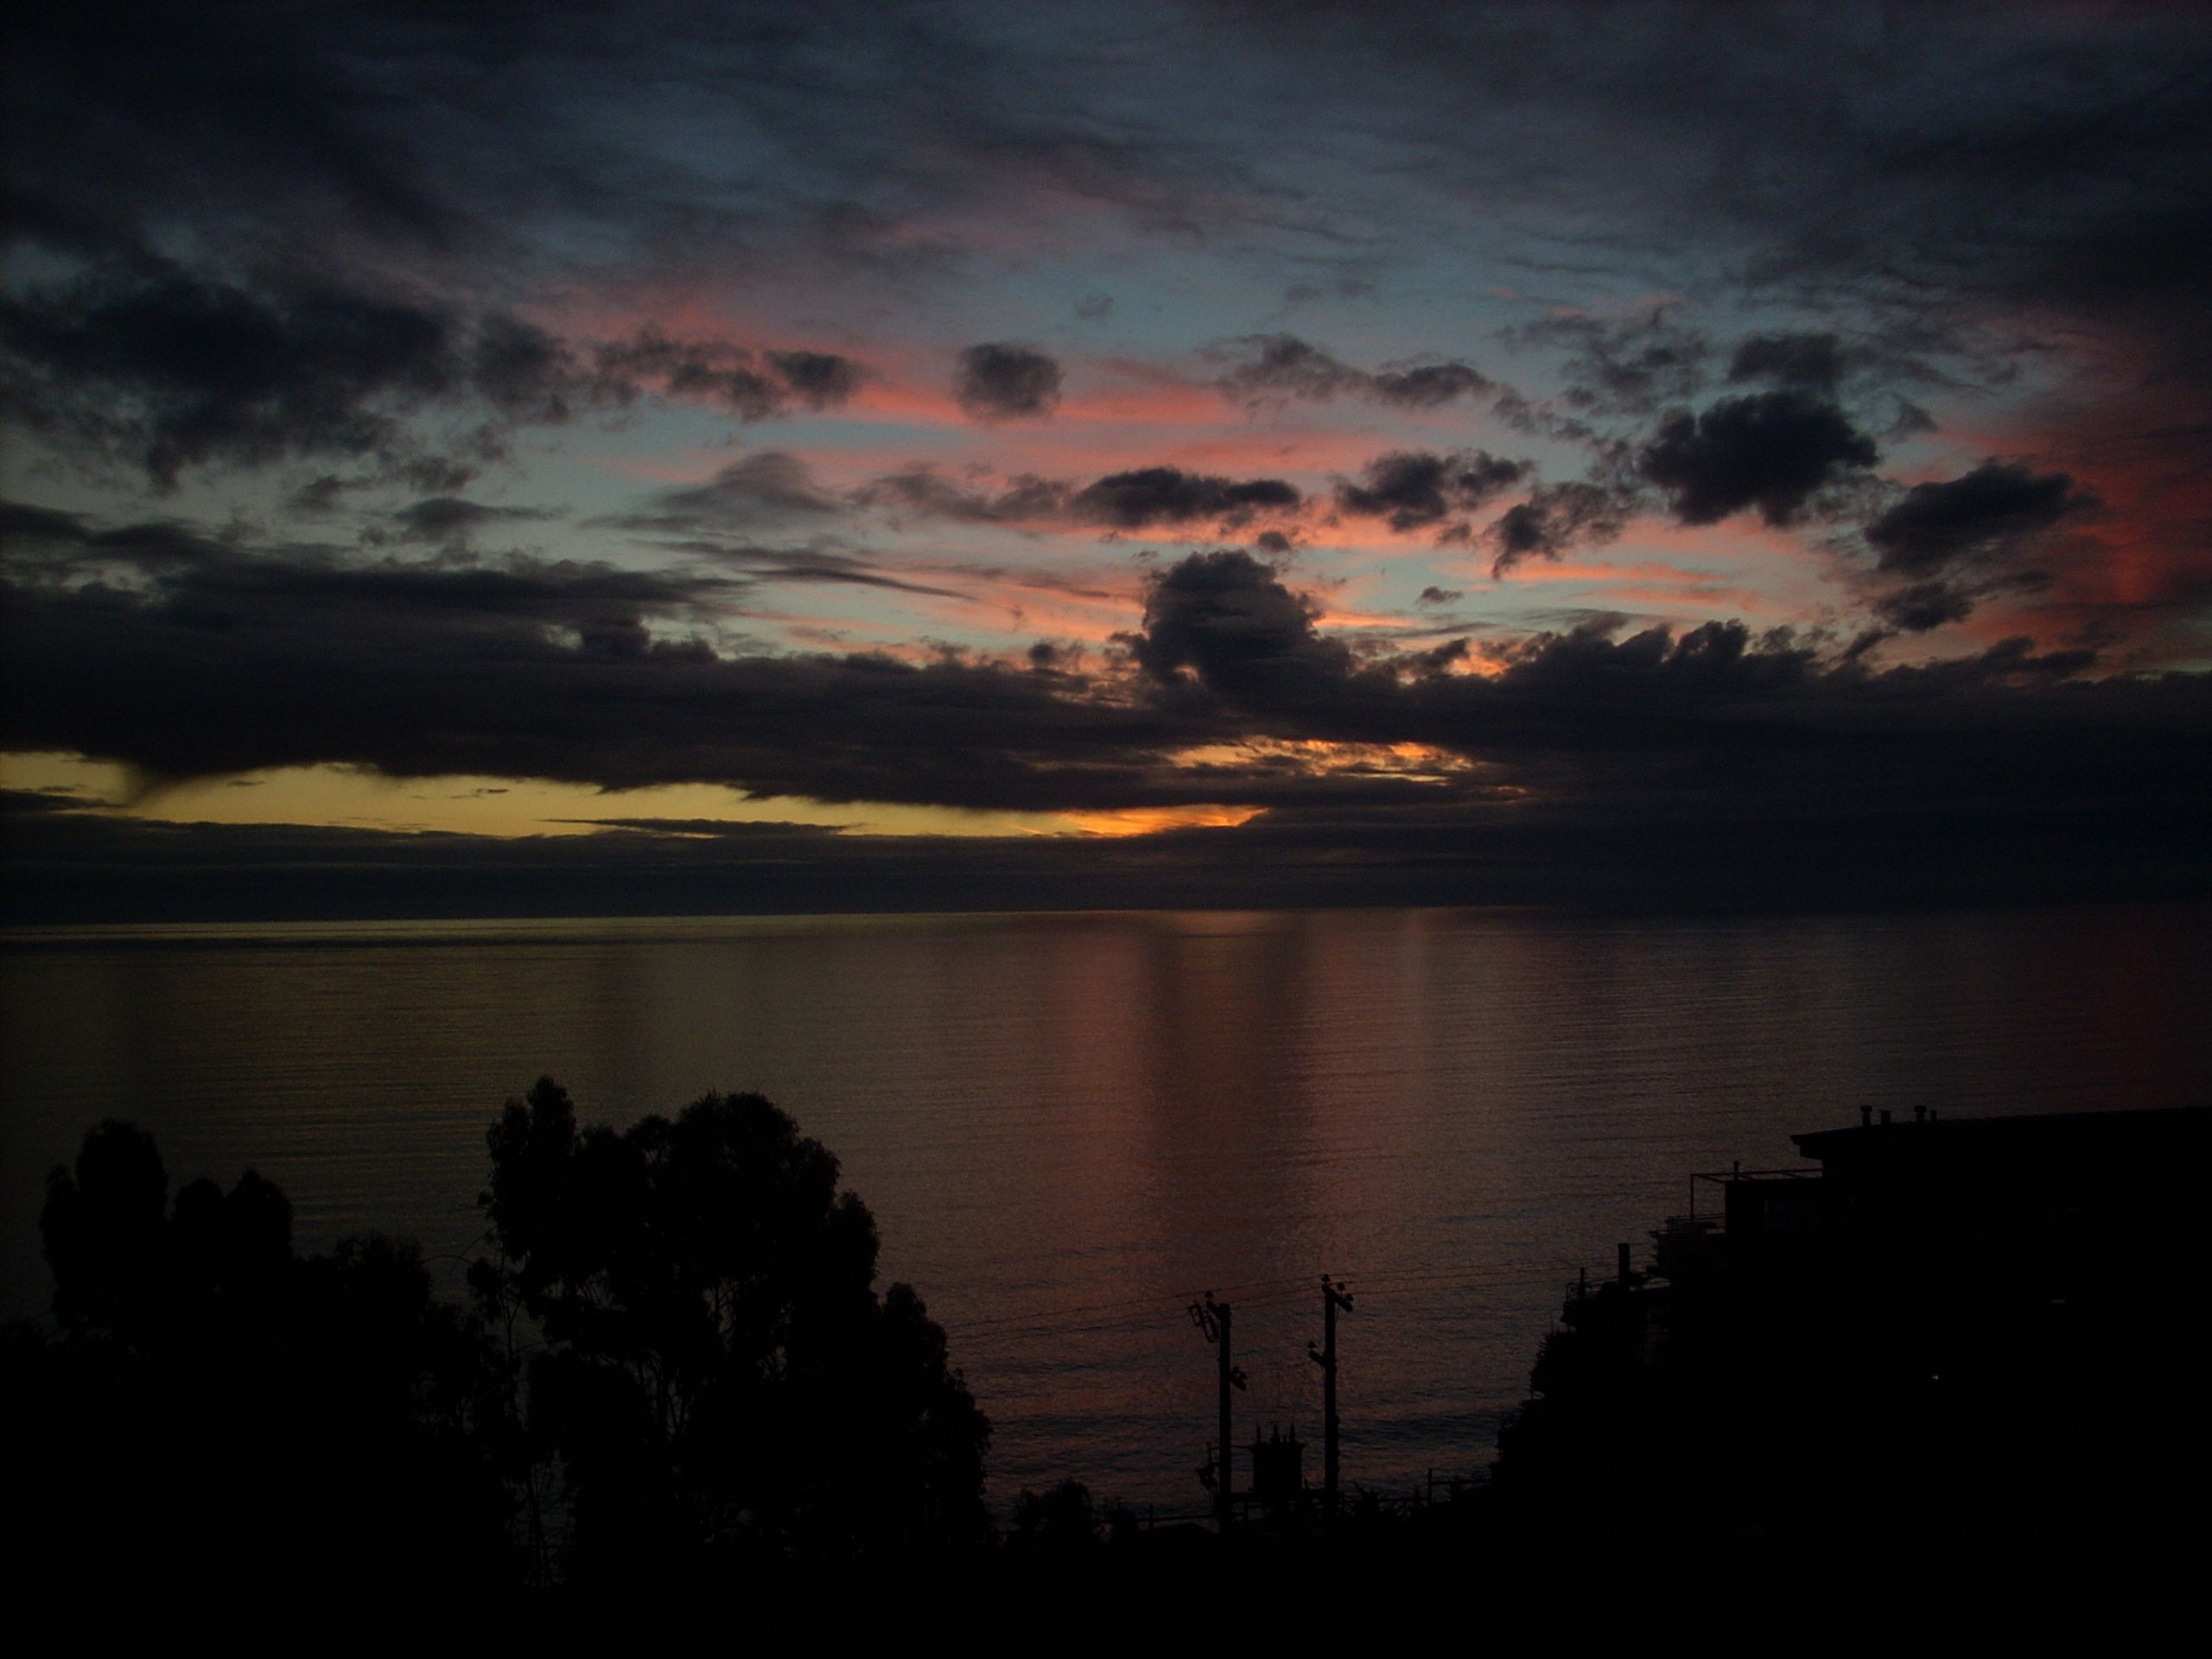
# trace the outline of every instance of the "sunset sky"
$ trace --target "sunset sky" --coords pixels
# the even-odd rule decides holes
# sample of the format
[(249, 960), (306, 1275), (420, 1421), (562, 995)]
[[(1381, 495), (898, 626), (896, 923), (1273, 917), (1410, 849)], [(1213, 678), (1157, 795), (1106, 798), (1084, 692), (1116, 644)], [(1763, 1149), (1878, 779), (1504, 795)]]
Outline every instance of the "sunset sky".
[(1, 321), (11, 914), (29, 917), (1597, 898), (1905, 881), (1914, 894), (2203, 892), (2212, 710), (2212, 10), (2181, 4), (452, 4), (26, 7), (7, 48), (8, 238)]

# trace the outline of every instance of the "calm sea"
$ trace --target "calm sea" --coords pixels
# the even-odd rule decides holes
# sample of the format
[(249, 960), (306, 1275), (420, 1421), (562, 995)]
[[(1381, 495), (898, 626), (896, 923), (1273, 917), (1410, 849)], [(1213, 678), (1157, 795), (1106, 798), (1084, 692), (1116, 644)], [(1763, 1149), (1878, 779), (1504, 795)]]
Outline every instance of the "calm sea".
[(1066, 1477), (1162, 1512), (1193, 1509), (1212, 1421), (1212, 1355), (1185, 1308), (1209, 1288), (1236, 1307), (1237, 1359), (1250, 1376), (1237, 1430), (1319, 1428), (1319, 1274), (1345, 1278), (1357, 1304), (1340, 1330), (1345, 1479), (1392, 1489), (1479, 1464), (1578, 1266), (1608, 1273), (1615, 1249), (1689, 1205), (1692, 1172), (1794, 1163), (1788, 1135), (1929, 1103), (1949, 1116), (2212, 1102), (2212, 916), (2197, 908), (1933, 916), (1611, 922), (1478, 911), (919, 916), (82, 930), (10, 936), (0, 951), (5, 1046), (0, 1066), (0, 1284), (11, 1313), (43, 1304), (35, 1222), (40, 1179), (101, 1117), (130, 1118), (156, 1133), (175, 1182), (254, 1166), (292, 1195), (304, 1246), (370, 1227), (415, 1236), (448, 1272), (476, 1245), (486, 1127), (503, 1100), (550, 1073), (602, 1121), (673, 1109), (709, 1089), (762, 1090), (832, 1149), (880, 1222), (885, 1274), (918, 1286), (994, 1423), (994, 1495)]

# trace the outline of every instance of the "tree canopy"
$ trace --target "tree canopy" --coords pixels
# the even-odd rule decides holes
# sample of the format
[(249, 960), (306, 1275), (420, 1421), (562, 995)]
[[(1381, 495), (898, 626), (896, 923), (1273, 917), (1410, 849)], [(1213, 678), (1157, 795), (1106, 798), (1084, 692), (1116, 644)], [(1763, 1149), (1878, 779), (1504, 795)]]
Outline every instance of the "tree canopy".
[(4, 1413), (11, 1483), (35, 1517), (34, 1573), (59, 1582), (128, 1560), (141, 1586), (314, 1600), (340, 1587), (377, 1583), (434, 1599), (497, 1577), (507, 1559), (511, 1410), (481, 1325), (464, 1309), (439, 1301), (415, 1246), (375, 1235), (344, 1240), (332, 1252), (301, 1257), (292, 1248), (290, 1204), (277, 1186), (248, 1169), (227, 1192), (202, 1177), (175, 1193), (151, 1135), (111, 1120), (87, 1132), (73, 1166), (50, 1173), (40, 1223), (55, 1282), (53, 1336), (19, 1323), (7, 1332)]
[(250, 1169), (227, 1191), (202, 1178), (175, 1194), (151, 1135), (115, 1120), (88, 1131), (74, 1164), (50, 1174), (40, 1222), (55, 1284), (51, 1327), (12, 1323), (0, 1343), (0, 1449), (10, 1467), (10, 1514), (33, 1522), (29, 1571), (62, 1584), (98, 1579), (125, 1561), (157, 1598), (217, 1594), (357, 1607), (447, 1605), (541, 1573), (626, 1586), (700, 1584), (747, 1562), (834, 1567), (915, 1559), (988, 1535), (981, 1483), (988, 1425), (947, 1358), (944, 1336), (907, 1285), (876, 1291), (877, 1233), (865, 1205), (839, 1187), (836, 1160), (760, 1095), (708, 1095), (670, 1118), (579, 1130), (569, 1096), (546, 1078), (492, 1124), (485, 1254), (469, 1268), (470, 1304), (442, 1300), (414, 1244), (370, 1234), (306, 1257), (295, 1252), (285, 1194)]
[(580, 1560), (607, 1567), (645, 1550), (669, 1560), (734, 1551), (870, 1556), (956, 1541), (985, 1528), (980, 1490), (988, 1424), (947, 1358), (944, 1337), (906, 1284), (875, 1294), (877, 1232), (866, 1205), (838, 1187), (838, 1161), (762, 1096), (707, 1094), (671, 1119), (648, 1116), (626, 1129), (578, 1128), (569, 1096), (543, 1078), (524, 1100), (510, 1103), (489, 1133), (493, 1181), (482, 1198), (497, 1256), (480, 1264), (471, 1280), (483, 1307), (496, 1318), (518, 1306), (541, 1325), (545, 1344), (529, 1368), (530, 1424), (538, 1445), (561, 1457), (572, 1497)]

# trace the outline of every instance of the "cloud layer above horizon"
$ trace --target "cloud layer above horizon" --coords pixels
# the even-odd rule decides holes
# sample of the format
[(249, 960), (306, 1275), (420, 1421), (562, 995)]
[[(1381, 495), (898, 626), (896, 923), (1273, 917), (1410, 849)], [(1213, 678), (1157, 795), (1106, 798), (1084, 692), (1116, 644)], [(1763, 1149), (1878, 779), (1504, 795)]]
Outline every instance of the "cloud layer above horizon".
[(0, 292), (9, 751), (113, 763), (144, 786), (315, 767), (606, 790), (627, 843), (672, 835), (649, 791), (705, 786), (829, 810), (1056, 815), (1057, 828), (1222, 824), (1230, 836), (1562, 824), (1797, 823), (1880, 811), (2177, 814), (2201, 807), (2212, 713), (2212, 12), (2202, 7), (936, 5), (427, 9), (396, 1), (333, 9), (103, 4), (22, 14), (10, 25), (6, 283)]

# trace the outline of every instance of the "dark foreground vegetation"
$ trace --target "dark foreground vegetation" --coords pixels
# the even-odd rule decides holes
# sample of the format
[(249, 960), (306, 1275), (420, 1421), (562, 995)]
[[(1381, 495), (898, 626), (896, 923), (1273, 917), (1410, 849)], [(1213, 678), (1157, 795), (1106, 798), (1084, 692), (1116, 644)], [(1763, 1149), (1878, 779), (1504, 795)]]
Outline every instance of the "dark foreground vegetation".
[(20, 1323), (7, 1331), (4, 1399), (11, 1509), (33, 1523), (32, 1566), (43, 1582), (127, 1586), (150, 1606), (252, 1607), (378, 1624), (495, 1608), (514, 1616), (535, 1598), (671, 1590), (794, 1571), (860, 1579), (973, 1553), (990, 1536), (981, 1494), (988, 1425), (947, 1359), (944, 1336), (906, 1285), (875, 1292), (877, 1233), (865, 1205), (839, 1187), (836, 1160), (760, 1096), (706, 1096), (677, 1116), (580, 1132), (567, 1095), (546, 1079), (493, 1124), (485, 1253), (469, 1267), (467, 1306), (439, 1300), (416, 1247), (373, 1235), (302, 1257), (283, 1193), (250, 1170), (226, 1192), (201, 1179), (175, 1195), (150, 1136), (115, 1121), (88, 1133), (73, 1166), (50, 1176), (41, 1222), (55, 1284), (53, 1331)]
[(1353, 1496), (1331, 1526), (1307, 1501), (1255, 1510), (1228, 1531), (1145, 1527), (1071, 1483), (1023, 1497), (999, 1534), (981, 1502), (987, 1425), (911, 1289), (875, 1290), (874, 1224), (827, 1152), (759, 1096), (708, 1096), (671, 1119), (582, 1131), (561, 1089), (545, 1080), (492, 1126), (485, 1241), (461, 1306), (440, 1300), (414, 1247), (373, 1236), (300, 1256), (283, 1194), (250, 1171), (227, 1192), (200, 1179), (174, 1196), (150, 1138), (109, 1122), (49, 1181), (41, 1221), (55, 1284), (52, 1325), (9, 1327), (0, 1380), (15, 1563), (40, 1593), (155, 1638), (228, 1628), (251, 1643), (527, 1653), (690, 1651), (779, 1641), (845, 1650), (950, 1639), (972, 1651), (1482, 1643), (1765, 1616), (1791, 1625), (1817, 1604), (1825, 1630), (1950, 1617), (1980, 1632), (2084, 1602), (2109, 1622), (2186, 1592), (2212, 1543), (2205, 1418), (2193, 1351), (2209, 1308), (2202, 1274), (2161, 1270), (2202, 1233), (2207, 1114), (2152, 1114), (2023, 1132), (1949, 1125), (1800, 1138), (1825, 1179), (1729, 1177), (1726, 1225), (1672, 1223), (1650, 1263), (1571, 1296), (1490, 1482), (1421, 1504)]

